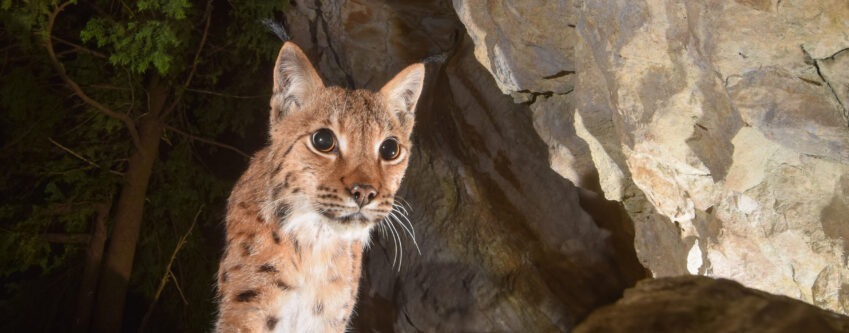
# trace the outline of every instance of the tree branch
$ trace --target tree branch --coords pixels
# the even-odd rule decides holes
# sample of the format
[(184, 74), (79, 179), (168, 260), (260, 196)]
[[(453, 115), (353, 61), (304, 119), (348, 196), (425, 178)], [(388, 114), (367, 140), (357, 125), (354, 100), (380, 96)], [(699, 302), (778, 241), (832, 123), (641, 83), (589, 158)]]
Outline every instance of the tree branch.
[(55, 36), (51, 35), (51, 39), (63, 44), (67, 45), (76, 50), (82, 52), (87, 53), (98, 58), (106, 59), (107, 57), (105, 54), (86, 48), (82, 46), (63, 39)]
[(77, 153), (53, 140), (52, 138), (48, 137), (48, 140), (53, 144), (59, 148), (72, 155), (78, 159), (83, 161), (94, 167), (101, 169), (107, 170), (111, 173), (115, 174), (119, 176), (123, 176), (123, 173), (113, 170), (104, 168), (97, 164), (89, 160)]
[[(156, 291), (147, 311), (144, 316), (139, 328), (139, 333), (144, 332), (146, 325), (163, 290), (170, 277), (173, 277), (171, 269), (177, 254), (186, 242), (186, 240), (191, 233), (196, 224), (198, 218), (203, 209), (203, 205), (201, 205), (198, 210), (189, 229), (181, 238), (178, 242), (174, 250), (166, 267), (165, 272)], [(180, 292), (182, 296), (182, 291), (180, 291)]]
[(270, 98), (271, 96), (270, 94), (260, 95), (254, 95), (248, 96), (238, 95), (226, 94), (208, 90), (201, 89), (187, 88), (186, 91), (217, 96), (228, 98), (239, 99), (245, 99), (266, 98)]
[(119, 120), (123, 122), (129, 131), (134, 144), (137, 149), (141, 148), (138, 132), (136, 128), (135, 123), (127, 114), (118, 112), (113, 110), (87, 95), (77, 83), (69, 77), (64, 67), (56, 55), (53, 45), (53, 41), (52, 32), (55, 21), (59, 13), (73, 2), (69, 1), (61, 4), (48, 14), (48, 22), (45, 30), (44, 41), (51, 62), (59, 75), (69, 88), (81, 99), (86, 103), (100, 112), (108, 116)]
[(176, 277), (173, 271), (169, 270), (168, 272), (171, 278), (174, 282), (175, 287), (177, 290), (183, 301), (184, 305), (188, 305), (189, 304)]
[(165, 125), (165, 128), (169, 130), (184, 136), (188, 137), (189, 139), (198, 141), (223, 148), (229, 150), (249, 159), (251, 155), (249, 155), (235, 147), (212, 140), (201, 137), (196, 136), (181, 130), (169, 125)]
[(200, 58), (201, 53), (206, 43), (211, 22), (212, 6), (212, 0), (207, 0), (206, 6), (204, 14), (205, 18), (205, 24), (202, 36), (193, 60), (191, 69), (183, 85), (182, 90), (178, 92), (179, 95), (175, 97), (173, 102), (169, 106), (163, 114), (162, 120), (175, 109), (181, 100), (185, 90), (189, 87), (196, 71)]

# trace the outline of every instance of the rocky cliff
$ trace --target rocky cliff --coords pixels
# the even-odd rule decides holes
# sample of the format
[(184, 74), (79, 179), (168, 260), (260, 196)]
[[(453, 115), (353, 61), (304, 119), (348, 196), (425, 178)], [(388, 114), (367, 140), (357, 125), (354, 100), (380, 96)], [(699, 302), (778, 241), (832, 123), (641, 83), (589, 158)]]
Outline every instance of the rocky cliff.
[(330, 84), (374, 89), (410, 62), (428, 61), (426, 87), (418, 108), (413, 156), (401, 195), (410, 205), (420, 254), (410, 238), (402, 236), (403, 254), (389, 234), (379, 235), (368, 253), (356, 327), (372, 331), (568, 331), (604, 303), (609, 305), (640, 278), (693, 274), (733, 279), (748, 287), (795, 298), (836, 312), (849, 313), (849, 68), (849, 3), (841, 0), (777, 1), (578, 1), (446, 1), (366, 1), (294, 0), (284, 22), (295, 42), (302, 46)]
[(476, 58), (489, 70), (502, 92), (530, 104), (536, 130), (549, 146), (551, 168), (581, 187), (598, 190), (608, 199), (624, 203), (636, 229), (635, 247), (641, 262), (656, 276), (695, 274), (734, 279), (750, 287), (790, 296), (835, 311), (849, 314), (849, 270), (846, 263), (849, 246), (849, 38), (849, 4), (845, 1), (559, 1), (457, 1), (453, 4), (476, 45)]

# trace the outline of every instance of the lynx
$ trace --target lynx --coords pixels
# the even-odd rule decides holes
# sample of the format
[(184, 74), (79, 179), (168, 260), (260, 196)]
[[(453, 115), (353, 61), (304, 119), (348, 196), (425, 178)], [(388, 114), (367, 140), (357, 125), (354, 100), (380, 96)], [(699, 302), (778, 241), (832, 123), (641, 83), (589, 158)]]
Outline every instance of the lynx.
[(425, 66), (421, 63), (411, 65), (399, 73), (378, 92), (326, 87), (300, 48), (288, 41), (280, 50), (273, 73), (273, 95), (270, 102), (270, 144), (254, 155), (246, 171), (237, 182), (228, 201), (226, 220), (226, 247), (220, 263), (217, 284), (219, 312), (215, 330), (219, 332), (342, 332), (346, 330), (357, 297), (363, 250), (368, 244), (372, 228), (390, 217), (396, 204), (394, 196), (403, 178), (411, 151), (410, 135), (414, 124), (414, 112), (423, 84)]

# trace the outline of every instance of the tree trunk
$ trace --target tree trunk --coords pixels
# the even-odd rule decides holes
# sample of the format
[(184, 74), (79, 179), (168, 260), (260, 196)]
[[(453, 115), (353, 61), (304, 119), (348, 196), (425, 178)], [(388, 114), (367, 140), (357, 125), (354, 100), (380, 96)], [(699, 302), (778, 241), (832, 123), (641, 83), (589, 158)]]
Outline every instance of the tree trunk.
[(96, 311), (94, 315), (93, 332), (111, 333), (120, 331), (128, 282), (131, 275), (136, 247), (143, 217), (143, 211), (146, 193), (154, 162), (157, 157), (160, 140), (163, 130), (163, 125), (159, 118), (168, 91), (155, 80), (150, 84), (148, 113), (138, 120), (140, 145), (130, 156), (124, 182), (119, 199), (114, 219), (114, 227), (106, 255), (105, 266), (101, 273), (100, 283), (97, 296)]
[(109, 213), (112, 204), (110, 200), (97, 206), (97, 216), (94, 222), (94, 229), (91, 236), (86, 253), (86, 260), (77, 299), (77, 305), (73, 325), (71, 331), (75, 333), (81, 333), (88, 332), (91, 318), (91, 312), (101, 267), (106, 238), (106, 223), (109, 218)]

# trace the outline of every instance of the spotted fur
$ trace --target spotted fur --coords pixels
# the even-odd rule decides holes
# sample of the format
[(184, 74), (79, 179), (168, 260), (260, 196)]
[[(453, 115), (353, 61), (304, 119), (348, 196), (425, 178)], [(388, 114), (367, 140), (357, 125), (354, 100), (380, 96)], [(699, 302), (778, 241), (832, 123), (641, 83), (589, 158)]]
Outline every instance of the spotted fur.
[[(286, 42), (279, 53), (274, 72), (274, 93), (271, 100), (270, 125), (270, 144), (254, 155), (247, 170), (234, 187), (228, 202), (226, 221), (226, 247), (219, 267), (217, 288), (219, 309), (215, 332), (344, 332), (355, 304), (361, 270), (361, 257), (372, 227), (384, 220), (393, 208), (395, 195), (406, 169), (411, 147), (410, 136), (413, 126), (413, 114), (422, 86), (424, 68), (422, 64), (414, 64), (402, 71), (378, 92), (325, 87), (303, 52), (294, 44)], [(335, 133), (336, 151), (322, 153), (312, 145), (312, 134), (323, 127)], [(402, 151), (397, 159), (388, 161), (381, 158), (378, 147), (388, 138), (394, 138)], [(356, 187), (366, 185), (374, 189), (374, 197), (360, 207), (355, 198)]]

